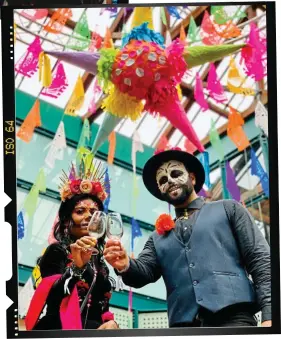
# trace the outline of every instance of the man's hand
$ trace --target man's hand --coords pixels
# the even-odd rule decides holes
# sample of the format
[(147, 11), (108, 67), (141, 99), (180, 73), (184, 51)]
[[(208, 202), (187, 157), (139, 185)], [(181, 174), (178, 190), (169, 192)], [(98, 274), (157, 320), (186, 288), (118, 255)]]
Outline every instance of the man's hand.
[(120, 271), (121, 271), (127, 267), (129, 263), (129, 257), (126, 252), (126, 251), (120, 241), (115, 239), (109, 239), (106, 243), (105, 248), (103, 253), (104, 255), (105, 260), (114, 268)]
[(263, 327), (271, 327), (272, 325), (272, 321), (270, 320), (268, 320), (261, 323), (262, 328)]
[(118, 329), (119, 327), (115, 321), (111, 320), (101, 325), (98, 329), (98, 330), (113, 329)]

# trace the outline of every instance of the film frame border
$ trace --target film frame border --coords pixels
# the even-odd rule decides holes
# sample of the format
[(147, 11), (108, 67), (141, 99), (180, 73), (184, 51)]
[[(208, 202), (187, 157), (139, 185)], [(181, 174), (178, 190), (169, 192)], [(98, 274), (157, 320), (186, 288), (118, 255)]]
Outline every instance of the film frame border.
[[(6, 139), (13, 139), (14, 145), (16, 141), (15, 128), (16, 123), (15, 108), (15, 92), (13, 48), (14, 27), (13, 14), (14, 9), (30, 8), (30, 6), (22, 6), (12, 7), (1, 7), (2, 42), (3, 76), (3, 109), (4, 183), (4, 191), (12, 200), (5, 208), (5, 219), (12, 227), (12, 262), (13, 276), (6, 284), (7, 295), (14, 303), (6, 310), (7, 320), (7, 338), (43, 338), (82, 337), (101, 337), (162, 336), (203, 335), (257, 334), (280, 334), (280, 296), (279, 227), (270, 227), (271, 255), (271, 271), (274, 267), (274, 274), (278, 279), (272, 279), (272, 321), (273, 327), (248, 327), (238, 328), (234, 327), (216, 328), (179, 328), (157, 329), (123, 329), (106, 331), (78, 330), (20, 331), (18, 329), (18, 266), (17, 255), (18, 251), (17, 244), (17, 208), (16, 199), (17, 195), (16, 174), (16, 150), (14, 146), (14, 154), (5, 154), (6, 144), (13, 144)], [(270, 116), (269, 123), (270, 135), (268, 139), (269, 144), (270, 190), (270, 213), (271, 225), (279, 222), (278, 179), (278, 156), (276, 152), (278, 145), (277, 132), (277, 103), (276, 32), (275, 25), (276, 19), (275, 2), (257, 1), (256, 4), (266, 5), (267, 31), (267, 56), (271, 59), (267, 66), (268, 70), (268, 110), (276, 113)], [(144, 7), (150, 5), (157, 7), (172, 5), (180, 7), (183, 3), (122, 4), (118, 3), (117, 7)], [(112, 5), (73, 5), (72, 7), (82, 8), (89, 7), (95, 8), (106, 7), (112, 7)], [(9, 132), (4, 128), (8, 126), (7, 121), (14, 121), (14, 132)], [(252, 2), (232, 2), (231, 5), (252, 4)], [(200, 5), (212, 5), (218, 3), (214, 2), (200, 2)], [(191, 6), (199, 4), (195, 2), (187, 3)], [(221, 5), (229, 5), (229, 2), (220, 2)], [(35, 8), (46, 8), (43, 4)], [(8, 40), (10, 47), (5, 46)]]

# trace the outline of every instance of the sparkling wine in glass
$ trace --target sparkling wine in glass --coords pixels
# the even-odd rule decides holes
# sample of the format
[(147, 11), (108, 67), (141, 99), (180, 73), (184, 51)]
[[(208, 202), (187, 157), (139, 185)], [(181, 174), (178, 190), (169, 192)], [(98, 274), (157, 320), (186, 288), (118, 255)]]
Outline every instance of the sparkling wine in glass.
[[(105, 213), (101, 211), (95, 211), (93, 214), (91, 219), (88, 225), (88, 230), (89, 236), (96, 238), (97, 240), (103, 236), (105, 232), (106, 226), (106, 220), (107, 218)], [(96, 248), (92, 249), (94, 250), (93, 255), (98, 254), (98, 250)]]
[(121, 216), (119, 213), (118, 213), (113, 212), (108, 214), (107, 219), (106, 233), (108, 238), (112, 239), (116, 239), (120, 240), (122, 238), (124, 230)]

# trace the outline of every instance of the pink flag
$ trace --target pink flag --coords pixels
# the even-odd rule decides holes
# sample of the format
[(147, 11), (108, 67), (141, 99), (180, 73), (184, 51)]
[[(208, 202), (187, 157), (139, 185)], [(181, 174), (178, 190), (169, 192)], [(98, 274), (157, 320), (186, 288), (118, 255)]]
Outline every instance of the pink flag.
[(40, 39), (37, 35), (31, 44), (30, 44), (25, 53), (19, 60), (15, 66), (15, 70), (19, 73), (25, 76), (30, 77), (38, 70), (38, 66), (39, 56), (42, 51)]
[(209, 107), (207, 102), (204, 97), (203, 86), (203, 85), (202, 81), (198, 72), (197, 71), (196, 77), (196, 81), (194, 91), (194, 96), (196, 101), (202, 109), (204, 111), (206, 111)]
[(250, 25), (250, 30), (249, 37), (247, 41), (247, 45), (241, 50), (241, 61), (244, 60), (245, 66), (245, 73), (255, 79), (256, 82), (263, 79), (267, 72), (266, 60), (267, 58), (267, 46), (266, 38), (262, 37), (259, 29), (253, 21)]
[(200, 33), (202, 40), (203, 43), (207, 45), (218, 45), (222, 44), (223, 40), (218, 34), (212, 21), (207, 11), (205, 11), (203, 19), (201, 24), (201, 28)]
[(21, 15), (28, 19), (33, 21), (42, 19), (48, 15), (48, 9), (36, 9), (31, 8), (27, 9), (24, 9), (21, 13)]
[(210, 69), (208, 75), (207, 88), (209, 92), (210, 97), (217, 101), (218, 103), (222, 103), (226, 101), (227, 99), (226, 95), (217, 75), (215, 66), (212, 62), (210, 65)]
[(97, 83), (97, 78), (96, 76), (94, 80), (93, 93), (93, 97), (88, 108), (88, 112), (91, 112), (89, 113), (94, 114), (96, 111), (96, 97), (98, 93), (99, 95), (101, 91), (102, 91), (100, 86)]
[(55, 98), (57, 98), (64, 92), (68, 85), (63, 65), (60, 61), (56, 68), (54, 77), (50, 87), (45, 87), (41, 93), (43, 95)]
[(186, 151), (187, 152), (191, 154), (195, 154), (194, 153), (197, 149), (193, 144), (188, 138), (186, 138), (184, 143), (184, 147)]

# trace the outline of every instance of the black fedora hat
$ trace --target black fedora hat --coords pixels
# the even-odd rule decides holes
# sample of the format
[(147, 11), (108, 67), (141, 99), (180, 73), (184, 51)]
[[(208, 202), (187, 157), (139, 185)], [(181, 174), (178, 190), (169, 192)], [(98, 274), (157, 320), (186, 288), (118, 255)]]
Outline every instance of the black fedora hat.
[(191, 154), (181, 150), (177, 149), (173, 149), (161, 152), (160, 152), (149, 159), (146, 163), (143, 170), (143, 180), (144, 184), (150, 193), (160, 200), (164, 200), (162, 195), (158, 187), (156, 179), (156, 173), (159, 167), (164, 163), (171, 160), (174, 160), (182, 162), (190, 173), (194, 173), (196, 179), (196, 183), (194, 187), (196, 194), (200, 191), (204, 183), (205, 179), (205, 172), (202, 164), (196, 157)]

